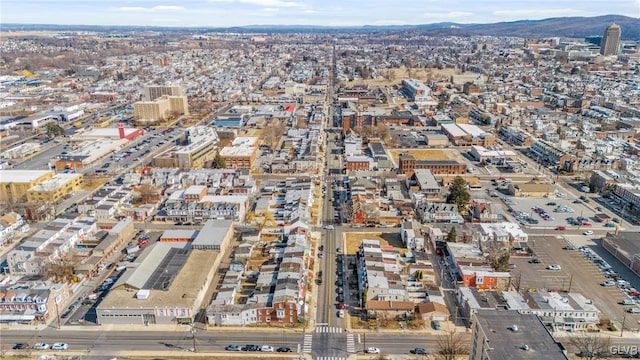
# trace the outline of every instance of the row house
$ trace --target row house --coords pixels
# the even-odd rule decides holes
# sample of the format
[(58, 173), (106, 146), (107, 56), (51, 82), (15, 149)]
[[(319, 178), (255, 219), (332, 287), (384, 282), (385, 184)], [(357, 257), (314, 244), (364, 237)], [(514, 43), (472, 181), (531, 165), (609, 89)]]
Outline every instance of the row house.
[(0, 286), (0, 323), (19, 323), (32, 324), (35, 322), (41, 322), (45, 323), (56, 317), (56, 303), (64, 305), (71, 296), (71, 290), (67, 285), (61, 284), (19, 282), (12, 283)]
[(519, 224), (510, 222), (501, 222), (499, 223), (481, 223), (473, 225), (475, 230), (473, 236), (474, 241), (482, 246), (488, 242), (505, 244), (505, 246), (511, 243), (519, 243), (528, 241), (528, 234), (520, 228)]
[(184, 201), (181, 197), (181, 192), (179, 191), (172, 194), (155, 217), (158, 221), (189, 222), (202, 223), (209, 219), (229, 219), (238, 221), (244, 218), (249, 198), (245, 195), (207, 195), (197, 202), (193, 201)]
[(22, 232), (28, 231), (29, 227), (25, 222), (22, 216), (14, 212), (10, 212), (0, 217), (0, 247), (4, 247), (8, 241), (13, 240), (16, 236), (19, 230), (24, 231)]
[(464, 220), (458, 212), (457, 206), (454, 204), (441, 203), (422, 200), (416, 204), (416, 213), (423, 223), (437, 223), (460, 224), (464, 223)]
[[(356, 255), (356, 265), (358, 280), (358, 286), (360, 293), (367, 292), (366, 301), (408, 301), (409, 297), (405, 288), (400, 278), (401, 265), (397, 262), (397, 253), (392, 247), (380, 245), (380, 241), (363, 239)], [(361, 306), (366, 307), (366, 302)]]

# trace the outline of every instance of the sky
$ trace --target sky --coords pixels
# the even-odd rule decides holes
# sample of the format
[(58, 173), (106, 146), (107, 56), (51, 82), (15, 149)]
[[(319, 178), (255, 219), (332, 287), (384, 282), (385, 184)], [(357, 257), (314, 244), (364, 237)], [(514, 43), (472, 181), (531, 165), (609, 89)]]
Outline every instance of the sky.
[(569, 16), (592, 16), (615, 14), (640, 18), (640, 0), (415, 0), (0, 0), (0, 23), (91, 25), (120, 25), (194, 27), (222, 27), (252, 25), (310, 25), (339, 26), (424, 24), (441, 22), (482, 23)]

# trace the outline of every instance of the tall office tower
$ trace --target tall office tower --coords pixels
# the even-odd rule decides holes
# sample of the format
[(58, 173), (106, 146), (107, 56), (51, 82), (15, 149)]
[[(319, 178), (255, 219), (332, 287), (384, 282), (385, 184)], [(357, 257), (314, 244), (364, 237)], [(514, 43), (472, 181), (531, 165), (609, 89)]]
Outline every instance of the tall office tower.
[(184, 96), (184, 89), (180, 86), (166, 86), (146, 85), (144, 88), (145, 97), (145, 101), (152, 101), (164, 95), (175, 96)]
[(605, 56), (612, 55), (617, 55), (619, 51), (620, 47), (621, 29), (619, 25), (614, 23), (606, 28), (602, 40), (600, 50), (600, 54)]

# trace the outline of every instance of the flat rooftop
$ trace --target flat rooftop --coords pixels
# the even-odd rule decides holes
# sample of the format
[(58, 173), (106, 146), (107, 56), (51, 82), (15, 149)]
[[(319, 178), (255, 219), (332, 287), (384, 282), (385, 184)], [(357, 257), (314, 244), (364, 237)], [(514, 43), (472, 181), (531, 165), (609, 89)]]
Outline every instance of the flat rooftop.
[(0, 183), (29, 183), (38, 179), (52, 172), (51, 170), (0, 170)]
[[(532, 360), (567, 360), (568, 358), (562, 351), (561, 346), (556, 342), (536, 315), (532, 314), (520, 314), (515, 311), (479, 310), (476, 315), (477, 323), (484, 335), (490, 349), (487, 353), (489, 359)], [(526, 343), (528, 350), (520, 348)], [(513, 325), (517, 326), (517, 331), (512, 330)]]
[[(220, 252), (215, 250), (194, 250), (189, 250), (188, 255), (185, 262), (168, 289), (169, 290), (160, 290), (150, 289), (148, 298), (143, 300), (135, 298), (136, 291), (128, 291), (124, 289), (112, 289), (99, 306), (100, 309), (118, 308), (116, 309), (127, 308), (180, 307), (184, 308), (193, 306), (200, 291), (200, 286), (194, 286), (194, 284), (204, 284), (209, 271), (213, 266)], [(130, 268), (125, 271), (131, 271)]]

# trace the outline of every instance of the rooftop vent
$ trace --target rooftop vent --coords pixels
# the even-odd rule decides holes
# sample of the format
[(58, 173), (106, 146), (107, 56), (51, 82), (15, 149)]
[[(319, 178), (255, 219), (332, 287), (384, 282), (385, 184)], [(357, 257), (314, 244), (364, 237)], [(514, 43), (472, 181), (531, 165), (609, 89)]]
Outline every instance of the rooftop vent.
[(527, 344), (523, 344), (521, 347), (522, 350), (527, 351), (529, 350), (529, 346)]
[(514, 324), (515, 325), (513, 325), (510, 327), (508, 328), (514, 332), (518, 332), (518, 326)]

